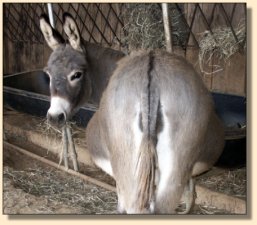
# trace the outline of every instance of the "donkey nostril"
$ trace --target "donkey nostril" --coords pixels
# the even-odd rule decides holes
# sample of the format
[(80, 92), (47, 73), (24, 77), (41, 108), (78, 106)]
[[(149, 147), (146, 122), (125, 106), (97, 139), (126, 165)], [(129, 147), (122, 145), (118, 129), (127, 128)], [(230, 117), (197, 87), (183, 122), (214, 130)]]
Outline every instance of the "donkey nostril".
[(51, 124), (53, 126), (60, 127), (64, 125), (66, 121), (66, 114), (63, 112), (64, 113), (60, 113), (52, 115), (53, 114), (47, 113), (47, 119), (50, 125)]
[(65, 120), (65, 116), (64, 113), (62, 113), (58, 115), (58, 122), (61, 123)]

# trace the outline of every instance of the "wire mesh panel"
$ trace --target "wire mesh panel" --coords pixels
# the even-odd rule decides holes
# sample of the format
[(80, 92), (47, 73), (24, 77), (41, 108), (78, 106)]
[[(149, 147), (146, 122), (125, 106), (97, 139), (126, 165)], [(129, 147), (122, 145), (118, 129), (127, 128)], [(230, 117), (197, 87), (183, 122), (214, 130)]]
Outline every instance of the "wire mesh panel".
[[(239, 52), (244, 53), (246, 49), (246, 4), (241, 3), (168, 3), (171, 23), (172, 42), (175, 52), (184, 56), (195, 66), (198, 71), (205, 75), (222, 72), (232, 56)], [(165, 49), (165, 38), (163, 26), (161, 3), (156, 3), (52, 3), (55, 25), (56, 29), (65, 37), (62, 27), (62, 17), (64, 12), (69, 12), (75, 19), (82, 36), (86, 41), (128, 52), (140, 48), (152, 49), (157, 48), (161, 48)], [(50, 53), (49, 49), (46, 45), (39, 27), (39, 18), (42, 13), (47, 13), (47, 3), (5, 3), (3, 9), (4, 52), (5, 56), (4, 69), (4, 73), (9, 73), (18, 72), (34, 68), (43, 68)], [(207, 78), (208, 88), (216, 87), (213, 78)], [(239, 83), (246, 83), (241, 76), (238, 80)]]
[[(73, 15), (81, 32), (83, 38), (87, 41), (101, 44), (105, 46), (123, 46), (127, 44), (128, 36), (145, 35), (145, 40), (148, 33), (143, 31), (148, 28), (149, 36), (154, 35), (153, 31), (158, 31), (156, 38), (151, 40), (153, 46), (162, 47), (161, 45), (156, 46), (154, 42), (157, 42), (157, 35), (164, 39), (163, 34), (163, 30), (162, 13), (160, 4), (156, 3), (152, 4), (143, 3), (137, 4), (128, 3), (124, 4), (96, 3), (53, 3), (54, 18), (56, 27), (63, 35), (62, 22), (62, 16), (64, 12), (68, 12)], [(202, 32), (207, 31), (213, 36), (216, 27), (226, 26), (234, 39), (233, 41), (243, 46), (246, 39), (240, 41), (236, 30), (239, 23), (245, 23), (245, 12), (239, 9), (243, 7), (236, 3), (228, 4), (215, 3), (207, 4), (192, 3), (186, 4), (170, 3), (169, 6), (173, 39), (173, 45), (182, 47), (185, 51), (188, 45), (198, 47)], [(16, 3), (6, 4), (4, 6), (4, 33), (11, 41), (18, 41), (43, 43), (43, 37), (39, 29), (39, 16), (43, 13), (47, 13), (46, 3), (37, 4), (33, 3), (20, 4)], [(147, 23), (150, 19), (153, 20), (151, 24)], [(127, 29), (130, 25), (134, 29)], [(142, 37), (139, 41), (144, 41)], [(129, 40), (129, 44), (134, 44)], [(151, 47), (150, 43), (147, 47)], [(158, 30), (155, 29), (158, 25)], [(139, 46), (144, 48), (144, 45)], [(135, 29), (137, 27), (141, 29)]]
[(46, 12), (45, 4), (34, 4), (30, 3), (26, 4), (18, 4), (12, 3), (14, 4), (4, 4), (4, 35), (8, 37), (12, 42), (19, 41), (26, 42), (43, 43), (44, 40), (38, 25), (39, 17), (42, 13)]
[[(121, 34), (123, 23), (120, 17), (123, 4), (89, 4), (73, 3), (71, 4), (59, 3), (57, 4), (53, 4), (54, 18), (56, 28), (63, 34), (64, 34), (62, 27), (62, 17), (64, 12), (69, 12), (75, 19), (83, 38), (87, 41), (101, 44), (106, 46), (121, 45)], [(12, 41), (19, 41), (30, 42), (43, 43), (43, 37), (39, 28), (39, 18), (42, 13), (47, 13), (47, 9), (46, 4), (35, 4), (31, 3), (21, 4), (4, 4), (4, 35)]]
[(122, 8), (123, 4), (91, 4), (89, 3), (85, 4), (81, 4), (76, 3), (72, 4), (63, 4), (59, 3), (53, 5), (54, 13), (56, 21), (56, 25), (57, 29), (63, 32), (61, 28), (62, 24), (62, 16), (64, 12), (69, 12), (75, 19), (77, 23), (79, 29), (83, 38), (87, 41), (100, 44), (104, 46), (121, 46), (121, 32), (123, 25), (123, 21), (119, 18), (122, 12)]

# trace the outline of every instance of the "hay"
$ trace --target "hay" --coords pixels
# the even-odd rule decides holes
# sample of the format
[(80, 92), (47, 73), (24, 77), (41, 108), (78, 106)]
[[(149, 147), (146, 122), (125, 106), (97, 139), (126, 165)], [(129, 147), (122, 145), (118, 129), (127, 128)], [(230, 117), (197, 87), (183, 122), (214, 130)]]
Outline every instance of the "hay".
[(206, 31), (200, 34), (200, 40), (199, 45), (200, 49), (198, 59), (199, 57), (199, 62), (200, 68), (202, 73), (207, 74), (212, 74), (223, 70), (222, 66), (216, 65), (212, 66), (214, 67), (212, 72), (208, 72), (204, 70), (203, 65), (206, 64), (211, 67), (212, 63), (211, 61), (214, 55), (221, 61), (227, 62), (229, 58), (241, 49), (246, 50), (246, 38), (245, 21), (241, 21), (238, 25), (234, 30), (239, 42), (236, 42), (235, 38), (232, 32), (230, 27), (218, 27), (212, 30), (213, 34), (212, 35), (210, 31)]
[[(78, 209), (78, 214), (111, 214), (116, 213), (117, 197), (115, 193), (104, 189), (89, 183), (85, 183), (78, 178), (66, 175), (64, 176), (62, 172), (54, 169), (44, 168), (37, 164), (33, 168), (29, 168), (22, 170), (15, 170), (7, 166), (4, 167), (3, 175), (5, 179), (11, 179), (15, 187), (22, 190), (26, 193), (36, 196), (43, 196), (46, 200), (46, 202), (51, 202), (55, 204), (65, 205), (65, 207), (74, 207)], [(43, 208), (40, 213), (55, 213), (54, 211), (46, 208), (44, 212)]]
[[(71, 213), (71, 212), (69, 207), (76, 207), (76, 213), (81, 214), (103, 214), (116, 213), (117, 198), (116, 194), (88, 183), (83, 182), (79, 178), (75, 178), (54, 169), (42, 166), (30, 160), (26, 160), (18, 156), (16, 160), (5, 160), (4, 162), (14, 161), (16, 167), (22, 163), (28, 168), (18, 169), (14, 169), (4, 165), (4, 177), (3, 181), (4, 191), (3, 195), (4, 199), (4, 204), (9, 204), (8, 200), (13, 201), (12, 193), (7, 191), (10, 179), (12, 182), (18, 189), (35, 196), (42, 196), (42, 199), (45, 199), (46, 205), (44, 205), (40, 208), (35, 209), (32, 213), (46, 213), (50, 214), (58, 213), (55, 208), (48, 208), (48, 203), (57, 204), (60, 206), (67, 206), (67, 213)], [(234, 169), (222, 174), (198, 179), (197, 183), (216, 191), (242, 198), (246, 198), (246, 171), (245, 167), (240, 169)], [(39, 122), (38, 128), (46, 135), (53, 136), (61, 138), (61, 132), (48, 126), (46, 119), (31, 117)], [(220, 210), (206, 205), (196, 206), (193, 212), (195, 214), (227, 214), (224, 210)], [(104, 182), (108, 179), (105, 174), (96, 168), (86, 167), (83, 172), (88, 175)], [(79, 128), (76, 124), (72, 123), (70, 125), (74, 131), (73, 134), (79, 140), (78, 134), (84, 133), (84, 129)], [(19, 203), (21, 198), (24, 200), (20, 191), (18, 191), (15, 198)], [(35, 163), (35, 167), (30, 165)], [(4, 156), (8, 156), (5, 152)], [(15, 208), (13, 206), (8, 208)], [(27, 197), (31, 198), (31, 195)]]
[(128, 46), (128, 51), (135, 49), (146, 49), (163, 48), (165, 44), (165, 39), (163, 29), (163, 25), (161, 9), (159, 8), (158, 4), (125, 4), (125, 8), (123, 18), (126, 24), (123, 28), (125, 34), (126, 34), (123, 38), (123, 45)]
[[(165, 36), (164, 31), (162, 10), (160, 4), (152, 3), (145, 3), (131, 4), (127, 3), (123, 12), (124, 12), (122, 16), (125, 24), (123, 28), (124, 33), (124, 37), (122, 37), (122, 45), (126, 47), (128, 52), (138, 49), (165, 49)], [(183, 16), (178, 11), (175, 4), (168, 4), (169, 8), (169, 14), (171, 22), (173, 41), (172, 39), (173, 45), (179, 45), (184, 46), (188, 36), (189, 32), (183, 21)]]
[(201, 178), (201, 177), (197, 178), (197, 183), (201, 185), (201, 184), (207, 188), (219, 192), (232, 196), (244, 199), (246, 199), (246, 168), (239, 168), (237, 169), (229, 170), (219, 175), (210, 176), (206, 177), (205, 176)]
[[(41, 118), (36, 128), (38, 132), (42, 133), (47, 137), (49, 138), (49, 141), (53, 139), (55, 140), (59, 140), (62, 139), (62, 130), (59, 129), (49, 124), (46, 118), (43, 118), (42, 120)], [(79, 134), (83, 134), (84, 138), (87, 130), (81, 128), (78, 126), (77, 126), (76, 122), (72, 122), (70, 121), (66, 123), (66, 126), (70, 127), (72, 131), (72, 136), (74, 139), (74, 143), (83, 146), (87, 145), (86, 144), (85, 137), (84, 139), (81, 139)]]
[[(41, 118), (36, 128), (36, 131), (41, 133), (45, 136), (46, 140), (46, 142), (50, 144), (53, 140), (59, 142), (60, 140), (63, 147), (62, 132), (60, 129), (58, 129), (50, 124), (48, 122), (46, 118), (43, 118), (42, 120)], [(66, 123), (66, 126), (70, 127), (72, 131), (72, 135), (73, 139), (75, 145), (79, 145), (85, 147), (86, 147), (86, 140), (85, 136), (86, 134), (86, 130), (81, 128), (78, 126), (77, 126), (76, 122), (70, 122), (70, 121)], [(81, 138), (82, 135), (85, 138)], [(60, 154), (62, 153), (61, 151)]]
[[(39, 132), (44, 136), (46, 140), (49, 144), (48, 146), (52, 146), (53, 143), (60, 143), (62, 147), (63, 146), (62, 133), (62, 131), (57, 129), (58, 128), (53, 127), (48, 123), (46, 118), (42, 119), (38, 118), (39, 122), (37, 127), (37, 132)], [(93, 177), (99, 180), (109, 184), (111, 185), (115, 185), (115, 184), (114, 180), (100, 169), (99, 168), (86, 165), (87, 164), (80, 163), (79, 168), (80, 166), (80, 172), (81, 172), (88, 176)], [(86, 129), (81, 127), (77, 126), (76, 122), (69, 122), (68, 121), (67, 126), (71, 127), (73, 140), (76, 148), (79, 146), (86, 149), (87, 148), (86, 137)], [(63, 148), (61, 148), (57, 151), (59, 151), (59, 166), (62, 162), (62, 156)]]

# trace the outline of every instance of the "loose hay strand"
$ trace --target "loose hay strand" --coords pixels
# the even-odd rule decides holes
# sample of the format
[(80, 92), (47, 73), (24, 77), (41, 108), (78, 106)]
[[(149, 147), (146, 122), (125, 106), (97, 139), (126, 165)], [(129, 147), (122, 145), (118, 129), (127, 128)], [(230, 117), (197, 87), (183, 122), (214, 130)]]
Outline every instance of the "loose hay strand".
[[(15, 170), (11, 167), (5, 166), (3, 171), (4, 179), (12, 180), (16, 188), (18, 188), (29, 194), (37, 196), (43, 196), (49, 201), (56, 202), (56, 204), (61, 205), (65, 204), (65, 206), (72, 207), (80, 208), (78, 214), (103, 214), (116, 213), (117, 197), (115, 193), (113, 192), (83, 181), (76, 177), (69, 176), (65, 175), (65, 177), (62, 172), (51, 168), (42, 168), (39, 163), (34, 163), (34, 166), (25, 170)], [(36, 210), (35, 213), (54, 213), (54, 211), (50, 211), (46, 209), (41, 209), (37, 212)]]
[(212, 72), (205, 71), (203, 64), (210, 64), (212, 59), (215, 54), (219, 61), (223, 60), (227, 62), (229, 58), (241, 49), (246, 50), (246, 37), (245, 20), (241, 20), (237, 27), (234, 29), (236, 37), (237, 35), (238, 42), (236, 42), (235, 38), (232, 31), (230, 27), (218, 27), (212, 30), (212, 34), (210, 31), (206, 31), (200, 34), (200, 40), (199, 45), (200, 49), (198, 57), (200, 69), (202, 73), (207, 74), (213, 74), (223, 70), (222, 66), (216, 65)]
[(226, 194), (230, 196), (233, 196), (238, 197), (244, 199), (246, 198), (246, 181), (245, 176), (246, 178), (246, 172), (245, 168), (239, 168), (237, 169), (229, 170), (228, 172), (218, 175), (214, 176), (210, 176), (206, 178), (198, 178), (197, 181), (198, 183), (203, 185), (210, 189), (214, 190), (214, 191)]

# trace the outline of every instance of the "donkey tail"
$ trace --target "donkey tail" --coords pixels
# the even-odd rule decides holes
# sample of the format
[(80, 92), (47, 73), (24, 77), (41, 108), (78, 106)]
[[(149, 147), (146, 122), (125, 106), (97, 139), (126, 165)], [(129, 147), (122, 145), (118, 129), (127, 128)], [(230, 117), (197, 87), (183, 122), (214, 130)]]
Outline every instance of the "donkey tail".
[(148, 82), (143, 82), (147, 85), (142, 89), (141, 102), (141, 121), (142, 126), (143, 136), (140, 146), (137, 161), (136, 172), (136, 177), (138, 185), (137, 188), (137, 205), (139, 212), (150, 211), (151, 202), (154, 201), (155, 183), (155, 172), (157, 165), (157, 161), (156, 144), (157, 138), (156, 131), (158, 115), (159, 107), (159, 89), (157, 83), (157, 77), (153, 67), (154, 59), (152, 52), (149, 52), (149, 66), (146, 78)]

